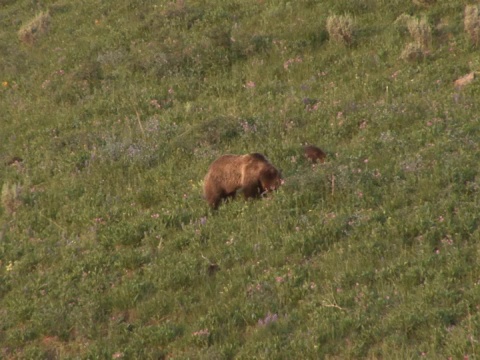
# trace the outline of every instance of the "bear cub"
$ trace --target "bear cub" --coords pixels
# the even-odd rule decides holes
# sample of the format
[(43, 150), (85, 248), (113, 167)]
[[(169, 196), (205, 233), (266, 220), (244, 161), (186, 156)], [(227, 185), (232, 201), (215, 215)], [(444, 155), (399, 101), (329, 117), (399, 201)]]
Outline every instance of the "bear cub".
[(316, 162), (324, 163), (327, 155), (324, 151), (317, 147), (313, 145), (305, 145), (303, 149), (304, 151), (304, 155), (307, 159), (313, 163), (318, 163)]
[(235, 197), (237, 191), (242, 189), (245, 199), (260, 197), (264, 193), (278, 189), (283, 182), (280, 171), (275, 168), (266, 158), (265, 156), (259, 153), (253, 153), (244, 155), (224, 155), (215, 160), (210, 166), (204, 181), (204, 196), (209, 205), (214, 209), (217, 209), (222, 200)]

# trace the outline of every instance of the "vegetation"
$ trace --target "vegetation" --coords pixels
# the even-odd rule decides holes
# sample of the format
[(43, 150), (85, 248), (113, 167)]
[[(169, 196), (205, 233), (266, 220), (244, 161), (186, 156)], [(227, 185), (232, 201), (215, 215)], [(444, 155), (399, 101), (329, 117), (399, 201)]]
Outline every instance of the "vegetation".
[(326, 24), (326, 28), (329, 34), (329, 38), (335, 41), (343, 43), (350, 45), (354, 42), (355, 25), (354, 21), (351, 16), (343, 15), (338, 16), (336, 15), (332, 15), (327, 18)]
[[(4, 0), (0, 8), (0, 97), (2, 112), (0, 142), (0, 357), (7, 359), (146, 359), (443, 358), (478, 358), (480, 331), (479, 128), (478, 35), (464, 16), (476, 13), (468, 1), (301, 0), (297, 1), (215, 0), (140, 1)], [(223, 153), (263, 152), (283, 172), (286, 183), (280, 190), (259, 201), (233, 201), (211, 213), (202, 197), (202, 181), (209, 164)], [(345, 47), (327, 27), (328, 18), (354, 18), (354, 41)], [(325, 164), (310, 165), (300, 153), (305, 142), (320, 146), (328, 155)], [(403, 15), (415, 19), (426, 41), (418, 41), (408, 26), (394, 21)], [(405, 62), (402, 54), (412, 39), (423, 55)], [(30, 29), (32, 41), (22, 39), (23, 29)], [(49, 18), (37, 27), (38, 13)], [(460, 86), (453, 85), (468, 74)]]
[(479, 9), (479, 5), (468, 5), (465, 7), (464, 22), (464, 27), (466, 32), (470, 38), (473, 43), (478, 46), (480, 42), (480, 22)]

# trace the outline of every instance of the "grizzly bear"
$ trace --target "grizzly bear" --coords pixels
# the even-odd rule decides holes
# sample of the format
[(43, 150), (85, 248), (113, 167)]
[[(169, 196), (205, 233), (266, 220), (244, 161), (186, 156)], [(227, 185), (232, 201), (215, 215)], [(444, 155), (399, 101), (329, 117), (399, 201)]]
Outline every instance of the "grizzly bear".
[(304, 156), (310, 161), (314, 163), (318, 161), (323, 164), (326, 158), (326, 153), (319, 148), (313, 145), (307, 145), (303, 147), (304, 151)]
[(265, 156), (259, 153), (254, 153), (243, 155), (224, 155), (215, 160), (210, 166), (204, 181), (204, 196), (209, 205), (214, 209), (217, 209), (222, 200), (235, 197), (237, 191), (240, 190), (243, 192), (245, 199), (260, 197), (263, 193), (277, 189), (283, 182), (280, 171), (275, 168), (266, 158)]

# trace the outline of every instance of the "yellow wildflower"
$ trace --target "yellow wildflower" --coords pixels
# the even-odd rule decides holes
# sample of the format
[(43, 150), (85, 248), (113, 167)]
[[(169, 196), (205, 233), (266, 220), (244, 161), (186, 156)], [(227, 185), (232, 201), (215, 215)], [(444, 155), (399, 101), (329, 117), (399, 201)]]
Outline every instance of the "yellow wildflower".
[(8, 265), (6, 267), (6, 271), (8, 272), (12, 271), (14, 263), (13, 265), (13, 262), (10, 261)]
[(7, 81), (3, 81), (2, 84), (3, 87), (8, 87), (9, 83)]

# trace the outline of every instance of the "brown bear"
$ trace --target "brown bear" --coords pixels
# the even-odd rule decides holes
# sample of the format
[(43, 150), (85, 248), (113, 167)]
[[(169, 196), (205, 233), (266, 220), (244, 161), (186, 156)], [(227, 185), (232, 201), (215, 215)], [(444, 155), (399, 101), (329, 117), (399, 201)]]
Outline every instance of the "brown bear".
[(217, 209), (223, 199), (234, 198), (237, 191), (242, 189), (245, 199), (260, 197), (263, 193), (277, 189), (283, 182), (280, 171), (275, 168), (266, 158), (265, 156), (259, 153), (254, 153), (243, 155), (224, 155), (215, 160), (210, 166), (207, 174), (204, 180), (204, 196), (209, 205), (214, 209)]
[(307, 145), (303, 147), (304, 151), (304, 156), (310, 161), (314, 163), (318, 161), (321, 163), (324, 163), (326, 158), (326, 153), (319, 148), (313, 145)]

